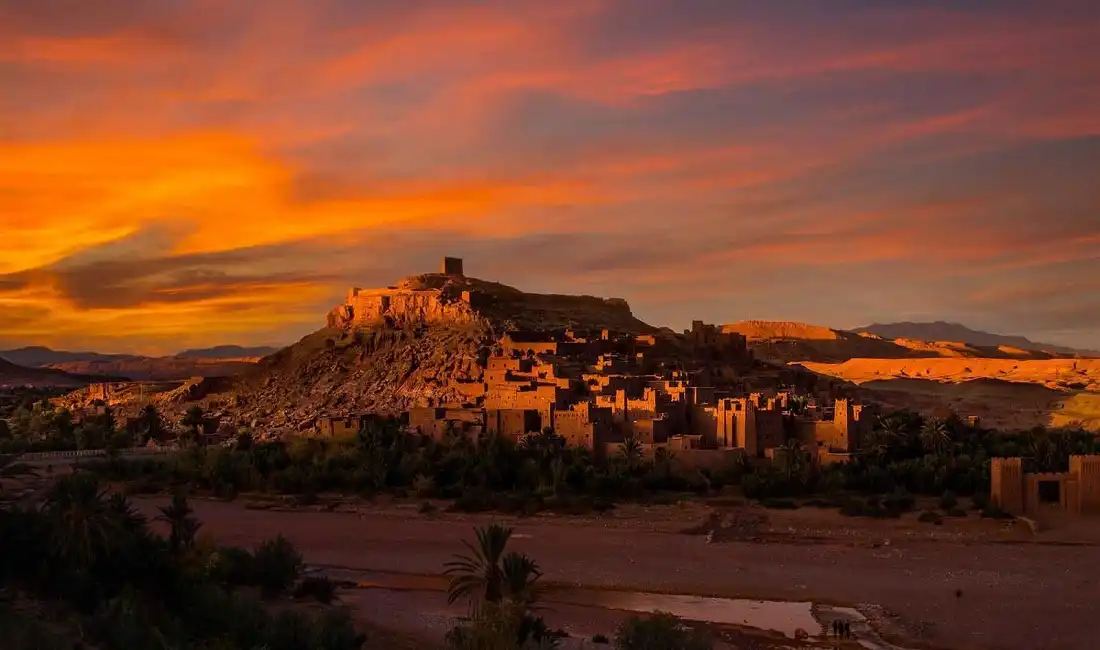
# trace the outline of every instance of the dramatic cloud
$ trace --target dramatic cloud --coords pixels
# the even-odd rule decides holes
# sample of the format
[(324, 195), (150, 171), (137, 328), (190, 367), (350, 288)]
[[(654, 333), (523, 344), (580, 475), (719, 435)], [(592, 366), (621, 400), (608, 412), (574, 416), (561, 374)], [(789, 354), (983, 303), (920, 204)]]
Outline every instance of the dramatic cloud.
[(464, 255), (471, 273), (535, 290), (622, 295), (647, 321), (681, 327), (695, 316), (718, 322), (744, 318), (790, 318), (844, 327), (891, 319), (939, 318), (1100, 349), (1100, 297), (1091, 278), (1100, 276), (1100, 7), (1087, 0), (934, 2), (883, 0), (757, 2), (749, 0), (566, 0), (559, 2), (344, 0), (229, 2), (217, 0), (0, 1), (0, 341), (167, 353), (193, 344), (286, 342), (313, 329), (348, 284), (381, 284), (432, 266), (442, 253)]

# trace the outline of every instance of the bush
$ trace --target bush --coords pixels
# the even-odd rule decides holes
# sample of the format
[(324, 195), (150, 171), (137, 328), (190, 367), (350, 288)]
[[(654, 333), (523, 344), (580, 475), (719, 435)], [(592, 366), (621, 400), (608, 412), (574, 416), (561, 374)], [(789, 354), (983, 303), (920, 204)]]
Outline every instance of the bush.
[(939, 506), (941, 510), (948, 511), (954, 509), (958, 504), (957, 496), (952, 492), (948, 490), (943, 493), (939, 501)]
[(829, 508), (836, 507), (837, 504), (823, 499), (815, 498), (807, 501), (803, 503), (803, 506), (809, 507), (822, 508)]
[(485, 512), (492, 509), (492, 505), (490, 495), (483, 490), (471, 489), (467, 489), (462, 494), (452, 505), (451, 509), (457, 512), (474, 513)]
[(597, 634), (592, 637), (592, 643), (597, 644), (609, 644), (610, 642), (609, 638), (605, 635), (601, 634)]
[(924, 511), (917, 519), (922, 523), (931, 523), (937, 525), (942, 525), (943, 520), (940, 514), (932, 511)]
[(236, 547), (221, 547), (211, 555), (208, 566), (208, 573), (214, 582), (223, 586), (231, 588), (256, 584), (256, 569), (255, 560), (248, 550)]
[(433, 478), (421, 474), (416, 476), (413, 483), (413, 491), (415, 495), (420, 498), (431, 498), (437, 496), (437, 485)]
[(981, 518), (1006, 519), (1014, 519), (1014, 516), (1006, 512), (997, 506), (989, 503), (981, 512)]
[(683, 625), (680, 619), (672, 614), (657, 612), (647, 618), (632, 617), (623, 622), (616, 631), (615, 646), (617, 650), (711, 650), (712, 643), (698, 631), (690, 629)]
[(913, 496), (905, 491), (892, 493), (883, 499), (883, 507), (889, 511), (901, 513), (908, 512), (914, 508), (915, 500)]
[(337, 585), (327, 577), (320, 577), (312, 576), (304, 579), (299, 583), (294, 593), (294, 597), (298, 599), (303, 599), (312, 598), (325, 605), (331, 604), (336, 599), (336, 591)]
[(967, 516), (967, 512), (964, 509), (957, 507), (946, 510), (946, 514), (951, 517), (959, 517), (964, 518)]
[(856, 498), (848, 498), (842, 504), (840, 510), (841, 515), (854, 517), (869, 516), (868, 508), (866, 504), (863, 500)]
[(424, 501), (419, 505), (418, 509), (418, 513), (423, 514), (427, 514), (435, 512), (437, 510), (436, 506), (429, 501)]
[(989, 496), (984, 493), (977, 493), (973, 495), (972, 500), (971, 509), (979, 511), (984, 510), (989, 504)]
[(281, 535), (272, 540), (265, 541), (258, 546), (254, 553), (255, 578), (265, 597), (273, 597), (285, 593), (293, 584), (298, 577), (303, 567), (302, 557), (291, 543)]
[(791, 510), (798, 509), (799, 505), (793, 501), (788, 499), (765, 499), (760, 502), (763, 507), (770, 509)]

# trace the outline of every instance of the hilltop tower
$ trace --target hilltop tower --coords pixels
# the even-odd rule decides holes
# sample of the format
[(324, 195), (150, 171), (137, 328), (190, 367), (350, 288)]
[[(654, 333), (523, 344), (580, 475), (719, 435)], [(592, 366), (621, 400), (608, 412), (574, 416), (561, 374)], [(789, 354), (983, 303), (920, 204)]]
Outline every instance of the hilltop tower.
[(441, 273), (450, 276), (462, 276), (464, 275), (462, 258), (450, 257), (444, 257), (442, 263)]

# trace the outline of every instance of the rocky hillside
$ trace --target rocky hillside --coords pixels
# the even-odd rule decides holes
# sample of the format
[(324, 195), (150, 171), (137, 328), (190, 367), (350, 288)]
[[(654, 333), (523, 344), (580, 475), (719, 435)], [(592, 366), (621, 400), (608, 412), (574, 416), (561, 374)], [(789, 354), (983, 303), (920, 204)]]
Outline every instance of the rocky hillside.
[(1006, 346), (982, 346), (957, 341), (908, 339), (904, 338), (887, 339), (868, 332), (854, 332), (801, 323), (768, 321), (742, 321), (722, 326), (724, 331), (741, 333), (747, 337), (750, 347), (757, 357), (779, 363), (801, 362), (838, 363), (854, 359), (986, 358), (995, 359), (1043, 360), (1052, 358), (1052, 354)]
[[(309, 427), (318, 416), (365, 412), (400, 412), (412, 406), (462, 402), (457, 383), (480, 380), (484, 363), (504, 332), (518, 330), (545, 331), (570, 327), (587, 330), (607, 328), (622, 332), (651, 332), (657, 330), (634, 317), (626, 301), (586, 296), (531, 294), (502, 284), (458, 276), (428, 274), (407, 278), (391, 288), (396, 292), (426, 290), (442, 292), (435, 306), (416, 295), (414, 300), (393, 299), (386, 321), (367, 326), (353, 322), (345, 304), (329, 312), (329, 325), (292, 345), (262, 359), (230, 379), (189, 382), (155, 394), (120, 390), (114, 403), (123, 413), (139, 408), (138, 395), (151, 400), (172, 417), (197, 403), (241, 426), (262, 426), (269, 431)], [(427, 324), (425, 308), (453, 305), (466, 290), (475, 293), (475, 298), (459, 308), (469, 315), (456, 323), (434, 317)]]

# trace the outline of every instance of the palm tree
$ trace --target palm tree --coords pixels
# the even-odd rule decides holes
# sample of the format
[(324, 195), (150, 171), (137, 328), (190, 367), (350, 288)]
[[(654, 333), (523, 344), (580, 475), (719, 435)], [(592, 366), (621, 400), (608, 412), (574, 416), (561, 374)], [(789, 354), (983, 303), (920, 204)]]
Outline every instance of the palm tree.
[(175, 492), (169, 505), (157, 508), (162, 514), (155, 519), (167, 523), (170, 527), (169, 546), (174, 553), (189, 549), (193, 544), (197, 532), (201, 525), (196, 519), (190, 516), (194, 510), (188, 504), (186, 494), (181, 490)]
[(535, 583), (541, 574), (535, 562), (525, 555), (518, 553), (505, 553), (507, 544), (513, 532), (512, 528), (497, 524), (476, 528), (477, 546), (464, 541), (469, 554), (456, 556), (445, 564), (445, 575), (449, 576), (448, 604), (467, 598), (472, 609), (476, 613), (484, 603), (499, 603), (505, 600), (527, 606), (533, 603), (537, 595)]
[(952, 444), (951, 432), (947, 422), (939, 418), (930, 418), (924, 422), (921, 428), (921, 445), (927, 451), (941, 454), (948, 450)]
[(112, 506), (107, 499), (107, 489), (101, 489), (97, 477), (83, 472), (78, 472), (57, 482), (46, 497), (45, 512), (54, 519), (57, 530), (56, 540), (59, 556), (73, 561), (74, 566), (86, 568), (115, 548), (120, 539), (121, 529), (117, 506)]
[(150, 403), (143, 408), (139, 416), (140, 430), (145, 434), (145, 438), (159, 441), (163, 433), (163, 429), (159, 413), (155, 405)]
[(781, 461), (783, 470), (788, 484), (792, 482), (796, 473), (802, 468), (804, 460), (805, 452), (804, 446), (800, 439), (792, 437), (787, 439), (778, 449), (781, 454)]
[(638, 466), (644, 456), (644, 450), (641, 442), (635, 436), (631, 435), (624, 438), (619, 450), (619, 456), (625, 463), (628, 468), (632, 470)]
[(200, 406), (194, 406), (187, 410), (180, 423), (188, 429), (193, 441), (197, 441), (199, 427), (204, 423), (205, 418), (205, 414), (203, 410)]

